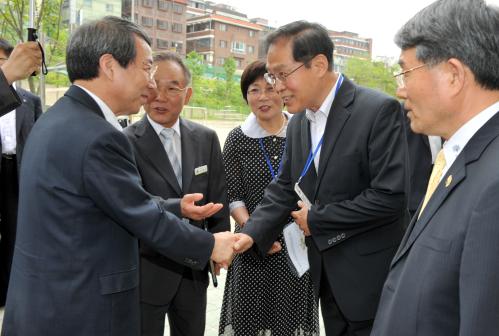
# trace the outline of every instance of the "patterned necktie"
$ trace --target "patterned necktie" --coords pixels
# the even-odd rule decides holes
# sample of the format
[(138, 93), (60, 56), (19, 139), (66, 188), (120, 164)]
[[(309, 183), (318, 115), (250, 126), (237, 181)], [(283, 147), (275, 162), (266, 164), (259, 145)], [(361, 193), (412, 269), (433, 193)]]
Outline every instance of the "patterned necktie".
[(175, 150), (174, 141), (173, 136), (174, 138), (174, 130), (170, 128), (164, 128), (160, 133), (160, 138), (161, 138), (168, 157), (169, 159), (175, 175), (180, 187), (182, 188), (182, 174), (181, 165)]
[(430, 179), (428, 185), (421, 210), (418, 216), (418, 220), (426, 206), (433, 193), (436, 189), (439, 183), (444, 169), (446, 165), (445, 156), (442, 148), (438, 153), (433, 167)]

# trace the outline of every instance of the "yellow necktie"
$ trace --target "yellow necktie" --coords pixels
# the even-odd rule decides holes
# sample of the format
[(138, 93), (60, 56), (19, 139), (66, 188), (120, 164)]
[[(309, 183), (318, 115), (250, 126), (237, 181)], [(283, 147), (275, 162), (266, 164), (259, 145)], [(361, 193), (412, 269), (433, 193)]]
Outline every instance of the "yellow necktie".
[(418, 220), (433, 193), (436, 189), (439, 183), (444, 169), (446, 165), (445, 156), (442, 148), (438, 153), (436, 158), (434, 164), (431, 175), (426, 192), (421, 210), (418, 216)]

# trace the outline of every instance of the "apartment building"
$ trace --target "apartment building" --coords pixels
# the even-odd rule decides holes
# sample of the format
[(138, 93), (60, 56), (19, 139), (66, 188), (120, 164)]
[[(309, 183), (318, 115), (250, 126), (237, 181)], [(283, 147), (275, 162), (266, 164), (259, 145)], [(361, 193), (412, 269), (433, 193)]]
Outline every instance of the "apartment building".
[(369, 60), (372, 58), (372, 39), (361, 37), (356, 33), (345, 31), (339, 32), (330, 30), (329, 35), (335, 45), (334, 60), (334, 70), (338, 72), (343, 72), (346, 62), (349, 58), (354, 57)]

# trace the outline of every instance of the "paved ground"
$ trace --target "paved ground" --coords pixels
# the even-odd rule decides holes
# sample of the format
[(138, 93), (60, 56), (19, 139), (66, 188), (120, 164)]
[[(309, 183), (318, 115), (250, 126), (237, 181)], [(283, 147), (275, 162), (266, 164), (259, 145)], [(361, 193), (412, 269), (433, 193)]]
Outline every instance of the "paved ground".
[[(207, 318), (207, 322), (205, 336), (218, 336), (218, 325), (224, 289), (226, 275), (226, 271), (222, 269), (222, 272), (218, 279), (219, 286), (215, 288), (210, 284), (208, 289)], [(229, 131), (241, 123), (241, 121), (197, 121), (216, 130), (222, 147), (229, 132)], [(3, 315), (3, 309), (0, 309), (0, 330), (2, 325)], [(168, 326), (166, 323), (165, 336), (169, 336)], [(325, 334), (321, 325), (321, 335)]]

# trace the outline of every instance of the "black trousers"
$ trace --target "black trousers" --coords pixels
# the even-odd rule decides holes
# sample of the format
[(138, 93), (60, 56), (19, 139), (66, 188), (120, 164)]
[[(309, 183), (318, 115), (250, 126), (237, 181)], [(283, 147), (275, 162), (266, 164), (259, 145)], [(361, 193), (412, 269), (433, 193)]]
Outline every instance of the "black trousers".
[(153, 305), (141, 301), (141, 336), (163, 336), (165, 324), (165, 314), (167, 314), (170, 330), (170, 336), (203, 336), (205, 331), (207, 299), (207, 288), (195, 282), (191, 279), (183, 277), (176, 293), (171, 302), (164, 305)]
[(5, 304), (15, 242), (17, 217), (18, 199), (19, 192), (18, 185), (17, 162), (15, 155), (2, 155), (0, 177), (0, 267), (0, 306), (4, 306)]
[(323, 268), (320, 289), (320, 298), (321, 310), (325, 328), (326, 336), (369, 336), (371, 331), (374, 320), (360, 321), (350, 321), (344, 316), (337, 304), (329, 284), (325, 270)]

